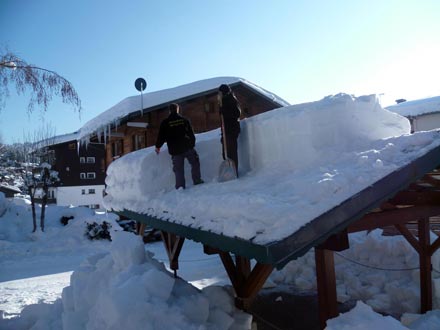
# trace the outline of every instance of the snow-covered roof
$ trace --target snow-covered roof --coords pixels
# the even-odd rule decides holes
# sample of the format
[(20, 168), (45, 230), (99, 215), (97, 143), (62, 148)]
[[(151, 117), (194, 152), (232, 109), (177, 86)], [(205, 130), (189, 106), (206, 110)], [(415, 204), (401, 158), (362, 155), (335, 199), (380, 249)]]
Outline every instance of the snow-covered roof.
[(65, 134), (52, 137), (40, 141), (35, 144), (33, 147), (37, 149), (55, 145), (71, 141), (77, 141), (78, 139), (78, 131), (74, 132)]
[(17, 193), (21, 193), (21, 190), (17, 187), (2, 183), (1, 185), (0, 183), (0, 188), (12, 191)]
[(108, 194), (105, 199), (107, 206), (115, 210), (126, 209), (198, 228), (231, 237), (238, 237), (261, 244), (282, 240), (311, 221), (405, 164), (424, 152), (424, 147), (440, 143), (439, 134), (430, 132), (427, 136), (409, 135), (410, 125), (407, 118), (382, 109), (374, 95), (355, 98), (346, 94), (342, 94), (325, 98), (320, 101), (280, 108), (241, 121), (241, 132), (239, 140), (239, 180), (222, 183), (216, 181), (218, 168), (222, 160), (218, 129), (198, 135), (196, 147), (200, 157), (202, 176), (206, 183), (181, 192), (174, 190), (174, 176), (169, 163), (169, 156), (163, 151), (158, 157), (152, 148), (143, 149), (123, 156), (108, 167), (106, 181)]
[(440, 112), (440, 96), (434, 96), (436, 97), (425, 98), (416, 100), (401, 102), (401, 103), (386, 107), (387, 110), (394, 112), (406, 117), (415, 117), (427, 114), (432, 113)]
[[(148, 111), (148, 109), (154, 107), (191, 96), (216, 90), (222, 84), (233, 84), (242, 83), (281, 106), (286, 106), (290, 104), (278, 96), (242, 78), (234, 77), (216, 77), (190, 83), (172, 88), (157, 91), (143, 94), (142, 100), (144, 111)], [(88, 122), (80, 129), (78, 139), (81, 140), (87, 140), (88, 137), (96, 133), (99, 135), (108, 131), (110, 125), (117, 124), (119, 120), (134, 112), (141, 110), (141, 103), (140, 94), (126, 98), (114, 106), (100, 114)]]
[(53, 142), (52, 145), (60, 144), (63, 143), (71, 141), (77, 141), (79, 132), (77, 130), (76, 132), (60, 135), (57, 136), (53, 138)]

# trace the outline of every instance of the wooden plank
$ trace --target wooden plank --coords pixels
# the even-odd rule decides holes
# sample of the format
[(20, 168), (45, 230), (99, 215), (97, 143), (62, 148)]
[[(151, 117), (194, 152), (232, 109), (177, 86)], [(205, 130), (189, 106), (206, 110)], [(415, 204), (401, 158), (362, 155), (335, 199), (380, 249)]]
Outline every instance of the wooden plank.
[(436, 190), (430, 190), (426, 189), (423, 191), (402, 191), (398, 193), (392, 198), (389, 201), (394, 204), (397, 205), (438, 205), (440, 204), (440, 191)]
[(243, 297), (248, 298), (253, 298), (258, 292), (264, 284), (268, 277), (273, 271), (273, 265), (257, 263), (254, 267), (249, 275), (245, 284), (243, 288), (242, 293)]
[(317, 282), (318, 294), (318, 300), (320, 324), (321, 329), (325, 329), (327, 320), (339, 316), (337, 305), (336, 280), (335, 272), (333, 251), (323, 249), (315, 248), (315, 258)]
[(318, 246), (318, 248), (323, 249), (334, 251), (341, 251), (345, 250), (349, 248), (349, 244), (348, 233), (347, 229), (344, 229), (344, 230), (338, 233), (332, 235), (322, 244)]
[(350, 233), (367, 230), (371, 230), (397, 224), (404, 224), (410, 221), (413, 221), (421, 218), (433, 216), (440, 214), (440, 206), (424, 205), (417, 206), (400, 208), (398, 208), (381, 212), (374, 212), (366, 214), (365, 216), (353, 223), (348, 228), (348, 232)]
[(408, 229), (406, 226), (399, 224), (395, 224), (395, 226), (400, 232), (420, 255), (420, 246), (418, 241), (414, 236)]
[(236, 273), (236, 269), (232, 258), (228, 252), (223, 252), (223, 251), (219, 253), (221, 260), (230, 279), (236, 293), (239, 288), (239, 285), (237, 279)]
[(432, 256), (440, 247), (440, 237), (438, 237), (431, 246), (430, 249), (429, 254)]

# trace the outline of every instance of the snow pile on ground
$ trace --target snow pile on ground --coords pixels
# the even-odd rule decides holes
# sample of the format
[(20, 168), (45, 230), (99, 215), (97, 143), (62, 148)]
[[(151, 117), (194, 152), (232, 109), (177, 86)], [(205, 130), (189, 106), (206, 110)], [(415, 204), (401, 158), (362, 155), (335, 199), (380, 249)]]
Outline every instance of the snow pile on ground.
[(3, 216), (4, 212), (6, 211), (7, 205), (7, 201), (3, 192), (0, 192), (0, 217)]
[(126, 232), (113, 232), (110, 252), (97, 254), (88, 258), (72, 275), (70, 286), (64, 288), (61, 301), (57, 301), (52, 305), (31, 305), (23, 310), (19, 318), (3, 322), (7, 325), (12, 325), (16, 329), (55, 329), (73, 330), (80, 329), (193, 329), (250, 329), (252, 317), (234, 308), (232, 296), (222, 287), (209, 287), (200, 291), (183, 280), (173, 278), (171, 274), (165, 270), (164, 266), (145, 253), (144, 245), (140, 237)]
[(371, 307), (361, 302), (357, 302), (356, 306), (350, 312), (340, 315), (337, 319), (328, 320), (326, 330), (367, 330), (376, 329), (399, 330), (407, 329), (397, 320), (389, 316), (382, 316), (374, 312)]
[[(196, 148), (200, 156), (202, 175), (206, 183), (181, 191), (174, 191), (174, 176), (169, 155), (163, 151), (158, 157), (152, 148), (143, 149), (126, 155), (111, 163), (107, 172), (105, 205), (109, 208), (116, 210), (126, 209), (228, 236), (249, 239), (258, 244), (281, 240), (326, 211), (334, 207), (388, 174), (427, 152), (440, 144), (439, 132), (435, 131), (406, 135), (410, 130), (409, 120), (381, 108), (375, 96), (365, 96), (356, 98), (346, 94), (340, 94), (315, 102), (281, 108), (264, 113), (242, 121), (242, 132), (239, 139), (239, 164), (240, 179), (219, 184), (216, 179), (218, 167), (221, 162), (221, 149), (218, 129), (197, 136)], [(190, 178), (188, 165), (186, 177)]]
[(212, 287), (202, 293), (184, 281), (172, 277), (170, 273), (166, 272), (164, 267), (144, 252), (144, 245), (139, 237), (133, 238), (132, 234), (121, 232), (114, 235), (110, 254), (90, 258), (72, 275), (71, 286), (64, 289), (63, 294), (63, 325), (65, 330), (74, 329), (120, 329), (124, 328), (135, 329), (145, 328), (156, 329), (199, 329), (203, 324), (207, 328), (215, 328), (215, 324), (222, 324), (224, 329), (235, 327), (242, 329), (250, 328), (251, 317), (235, 309), (232, 298), (221, 288)]
[[(411, 313), (419, 313), (420, 303), (419, 272), (418, 267), (419, 263), (418, 256), (413, 247), (401, 236), (381, 236), (382, 230), (374, 230), (368, 234), (364, 232), (349, 234), (350, 245), (349, 249), (335, 254), (335, 267), (337, 286), (337, 297), (339, 302), (345, 302), (349, 300), (361, 300), (379, 312), (386, 313), (397, 317), (406, 312)], [(287, 264), (283, 269), (272, 274), (270, 280), (277, 284), (284, 284), (292, 286), (301, 291), (317, 291), (314, 253), (312, 249), (304, 256)], [(440, 252), (438, 251), (432, 256), (433, 300), (433, 308), (440, 308)], [(431, 232), (431, 241), (433, 242), (437, 236)]]
[[(239, 312), (232, 305), (232, 291), (210, 284), (231, 286), (218, 256), (205, 256), (199, 243), (185, 241), (179, 261), (181, 266), (178, 274), (183, 279), (174, 279), (158, 261), (168, 264), (168, 258), (162, 242), (145, 245), (146, 255), (138, 237), (128, 233), (112, 231), (113, 242), (105, 241), (92, 241), (85, 238), (85, 223), (92, 221), (105, 221), (113, 223), (112, 216), (94, 216), (89, 209), (48, 206), (47, 232), (30, 234), (30, 210), (24, 200), (17, 199), (7, 203), (9, 212), (0, 218), (0, 234), (7, 228), (15, 228), (0, 239), (0, 311), (0, 329), (60, 329), (109, 328), (139, 329), (145, 317), (156, 322), (151, 328), (170, 328), (179, 317), (183, 329), (199, 326), (208, 329), (224, 329), (234, 324), (235, 329), (249, 329), (250, 316)], [(369, 234), (359, 233), (350, 235), (350, 249), (335, 255), (338, 298), (340, 302), (360, 300), (374, 308), (377, 314), (359, 303), (357, 308), (332, 321), (330, 329), (339, 329), (351, 319), (362, 329), (368, 329), (372, 322), (389, 326), (390, 320), (377, 313), (391, 314), (397, 318), (404, 312), (400, 322), (412, 330), (436, 329), (440, 318), (439, 309), (423, 315), (416, 314), (419, 308), (419, 276), (417, 270), (388, 271), (369, 268), (354, 263), (359, 263), (371, 267), (389, 269), (410, 269), (418, 266), (418, 258), (410, 245), (401, 237), (383, 237), (377, 229)], [(316, 291), (316, 284), (313, 252), (309, 252), (302, 257), (287, 264), (285, 268), (272, 274), (267, 285), (275, 284), (281, 288), (288, 286), (300, 291)], [(439, 252), (433, 255), (433, 291), (434, 307), (438, 308), (440, 299)], [(76, 216), (65, 227), (59, 221), (61, 215)], [(203, 291), (198, 290), (184, 281), (188, 280)], [(14, 222), (19, 222), (22, 226), (15, 226)], [(10, 319), (14, 314), (19, 314), (16, 318)]]

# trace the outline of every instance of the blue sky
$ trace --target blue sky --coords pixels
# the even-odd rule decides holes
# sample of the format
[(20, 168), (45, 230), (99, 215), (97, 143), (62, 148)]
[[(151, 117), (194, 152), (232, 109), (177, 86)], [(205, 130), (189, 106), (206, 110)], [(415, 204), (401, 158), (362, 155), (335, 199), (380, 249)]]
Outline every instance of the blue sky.
[(48, 111), (43, 114), (37, 110), (29, 116), (26, 111), (26, 96), (17, 97), (12, 93), (0, 115), (0, 133), (4, 142), (10, 143), (18, 141), (48, 123), (56, 128), (56, 134), (70, 133), (126, 97), (138, 94), (134, 87), (135, 78), (142, 77), (148, 81), (147, 92), (173, 87), (198, 80), (219, 76), (238, 76), (251, 81), (273, 92), (293, 104), (318, 100), (327, 95), (343, 92), (358, 95), (379, 93), (385, 106), (397, 98), (413, 99), (440, 94), (439, 78), (440, 74), (440, 1), (377, 1), (343, 0), (327, 1), (296, 1), (226, 0), (148, 1), (144, 0), (122, 1), (0, 0), (0, 46), (5, 46), (32, 64), (58, 72), (74, 85), (82, 101), (83, 110), (80, 115), (73, 112), (72, 107), (54, 99)]

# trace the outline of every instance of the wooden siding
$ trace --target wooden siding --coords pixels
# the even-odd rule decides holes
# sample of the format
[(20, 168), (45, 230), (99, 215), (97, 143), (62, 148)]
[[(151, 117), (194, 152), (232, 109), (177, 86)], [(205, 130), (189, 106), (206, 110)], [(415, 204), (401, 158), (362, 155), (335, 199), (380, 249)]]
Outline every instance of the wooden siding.
[[(106, 168), (104, 158), (105, 153), (104, 149), (104, 145), (92, 143), (86, 146), (81, 146), (78, 152), (76, 140), (52, 146), (50, 148), (55, 151), (55, 162), (53, 167), (59, 174), (60, 181), (59, 186), (66, 186), (99, 185), (104, 184), (105, 178), (105, 172)], [(95, 179), (80, 179), (80, 173), (91, 173), (95, 173)], [(87, 157), (95, 157), (95, 163), (87, 163)], [(80, 160), (81, 156), (85, 158), (85, 162), (81, 164)]]

